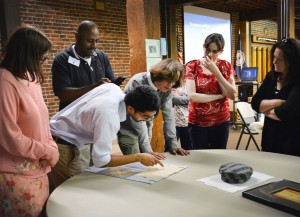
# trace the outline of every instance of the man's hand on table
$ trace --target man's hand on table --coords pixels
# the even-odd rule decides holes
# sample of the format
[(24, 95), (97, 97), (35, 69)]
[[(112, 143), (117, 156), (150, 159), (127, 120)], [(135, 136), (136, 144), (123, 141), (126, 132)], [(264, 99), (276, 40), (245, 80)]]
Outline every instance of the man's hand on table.
[(146, 153), (140, 153), (139, 156), (139, 162), (146, 166), (153, 166), (157, 164), (159, 164), (163, 167), (164, 166), (160, 160), (159, 160), (154, 156), (150, 154)]
[(166, 157), (163, 153), (155, 152), (151, 152), (153, 153), (149, 153), (154, 156), (159, 160), (165, 160), (166, 158)]

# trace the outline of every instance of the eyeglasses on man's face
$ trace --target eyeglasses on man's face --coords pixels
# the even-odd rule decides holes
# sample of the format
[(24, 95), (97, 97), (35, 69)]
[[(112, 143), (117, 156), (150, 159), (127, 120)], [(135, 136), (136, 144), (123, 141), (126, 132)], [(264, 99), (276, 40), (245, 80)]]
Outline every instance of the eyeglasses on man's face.
[(142, 119), (142, 121), (148, 121), (152, 119), (153, 117), (153, 115), (152, 115), (149, 117), (144, 117), (141, 113), (137, 111), (137, 112), (140, 116)]

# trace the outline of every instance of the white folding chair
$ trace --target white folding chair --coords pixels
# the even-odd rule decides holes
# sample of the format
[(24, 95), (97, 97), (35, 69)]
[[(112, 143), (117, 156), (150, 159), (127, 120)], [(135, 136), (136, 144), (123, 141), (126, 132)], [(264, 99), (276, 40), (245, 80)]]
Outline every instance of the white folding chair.
[(236, 102), (235, 105), (237, 111), (241, 119), (243, 125), (236, 148), (237, 149), (238, 149), (243, 135), (245, 134), (249, 135), (248, 142), (247, 140), (246, 151), (248, 148), (251, 140), (253, 141), (257, 149), (260, 151), (260, 149), (254, 137), (254, 135), (260, 134), (262, 131), (262, 127), (263, 123), (261, 122), (256, 122), (256, 115), (253, 110), (250, 104), (246, 102)]

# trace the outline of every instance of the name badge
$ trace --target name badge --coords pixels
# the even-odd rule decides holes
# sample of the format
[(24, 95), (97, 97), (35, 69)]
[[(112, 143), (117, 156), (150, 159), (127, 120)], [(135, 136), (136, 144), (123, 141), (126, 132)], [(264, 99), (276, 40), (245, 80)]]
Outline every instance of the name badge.
[(78, 67), (79, 67), (80, 63), (80, 60), (77, 59), (70, 56), (69, 55), (68, 62), (69, 63)]

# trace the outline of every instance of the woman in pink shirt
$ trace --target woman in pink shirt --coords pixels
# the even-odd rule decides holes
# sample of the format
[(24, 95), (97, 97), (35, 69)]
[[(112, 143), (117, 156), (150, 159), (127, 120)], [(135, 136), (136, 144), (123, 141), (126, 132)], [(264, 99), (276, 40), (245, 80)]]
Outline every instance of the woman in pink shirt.
[(44, 62), (47, 58), (48, 52), (51, 47), (51, 43), (47, 37), (39, 30), (30, 26), (24, 25), (14, 32), (3, 51), (0, 61), (0, 171), (0, 216), (16, 216), (20, 217), (25, 216), (39, 216), (46, 201), (49, 195), (49, 187), (47, 174), (56, 163), (59, 157), (59, 153), (56, 144), (53, 140), (50, 133), (48, 111), (43, 98), (40, 84), (44, 81), (42, 67)]
[(190, 101), (189, 106), (188, 126), (191, 138), (191, 143), (194, 149), (225, 149), (227, 144), (230, 122), (229, 124), (230, 115), (228, 98), (233, 99), (236, 93), (234, 81), (234, 71), (231, 64), (224, 60), (218, 58), (222, 54), (225, 43), (223, 36), (217, 33), (212, 33), (206, 37), (203, 47), (205, 56), (199, 60), (194, 60), (188, 63), (185, 68), (185, 74), (188, 96)]

